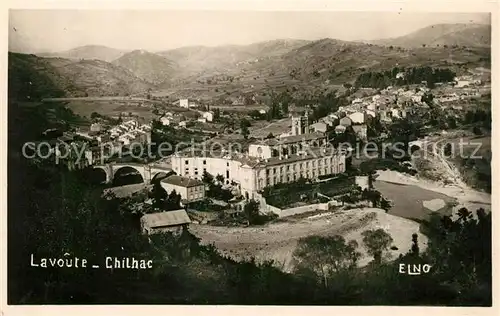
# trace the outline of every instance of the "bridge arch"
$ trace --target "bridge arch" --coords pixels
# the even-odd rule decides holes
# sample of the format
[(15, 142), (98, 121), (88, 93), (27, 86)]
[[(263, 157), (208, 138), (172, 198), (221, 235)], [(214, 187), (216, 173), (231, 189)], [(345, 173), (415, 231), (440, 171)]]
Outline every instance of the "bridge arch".
[(103, 181), (106, 183), (110, 183), (112, 181), (113, 175), (112, 170), (106, 166), (102, 166), (98, 165), (97, 166), (93, 166), (92, 171), (91, 177), (95, 177), (97, 181), (101, 182), (102, 175), (104, 172), (104, 177), (105, 177)]
[(105, 167), (95, 167), (91, 169), (90, 169), (88, 175), (89, 179), (92, 183), (99, 184), (109, 183), (110, 181), (110, 177), (111, 177), (108, 171)]
[[(112, 181), (114, 185), (122, 184), (121, 185), (128, 184), (142, 183), (146, 182), (146, 178), (144, 170), (145, 168), (131, 165), (120, 165), (113, 167), (113, 174)], [(127, 183), (121, 184), (123, 182), (133, 182), (131, 183)], [(136, 176), (140, 176), (140, 178)]]

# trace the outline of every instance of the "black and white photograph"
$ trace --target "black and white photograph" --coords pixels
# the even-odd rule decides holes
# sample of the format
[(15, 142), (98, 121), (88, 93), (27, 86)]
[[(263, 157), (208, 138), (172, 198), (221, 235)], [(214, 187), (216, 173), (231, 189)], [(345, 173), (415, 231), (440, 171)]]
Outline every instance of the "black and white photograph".
[(141, 9), (130, 9), (8, 9), (7, 103), (6, 198), (6, 296), (8, 305), (164, 305), (395, 306), (492, 307), (492, 250), (492, 25), (496, 11), (427, 12), (398, 9), (388, 11)]

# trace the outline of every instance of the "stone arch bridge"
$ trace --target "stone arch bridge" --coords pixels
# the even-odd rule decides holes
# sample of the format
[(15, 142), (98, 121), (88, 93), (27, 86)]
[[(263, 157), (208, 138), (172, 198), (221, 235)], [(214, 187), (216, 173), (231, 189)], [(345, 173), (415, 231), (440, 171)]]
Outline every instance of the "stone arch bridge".
[(162, 174), (170, 175), (174, 173), (172, 169), (164, 166), (153, 164), (124, 163), (109, 163), (104, 165), (96, 165), (92, 168), (96, 169), (100, 169), (104, 171), (106, 175), (106, 183), (112, 183), (114, 179), (117, 172), (125, 168), (131, 168), (138, 172), (142, 177), (144, 183), (149, 184), (159, 175)]

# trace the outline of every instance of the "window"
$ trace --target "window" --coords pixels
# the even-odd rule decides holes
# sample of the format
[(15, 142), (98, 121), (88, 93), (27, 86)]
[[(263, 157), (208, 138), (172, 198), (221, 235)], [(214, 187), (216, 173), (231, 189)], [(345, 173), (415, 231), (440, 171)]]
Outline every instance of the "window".
[(286, 171), (289, 171), (290, 169), (290, 165), (287, 165), (286, 167)]
[(206, 160), (203, 160), (203, 165), (206, 165)]
[(276, 174), (276, 168), (273, 168), (273, 174)]
[(189, 160), (185, 160), (185, 164), (188, 165), (189, 164)]
[(194, 175), (198, 175), (198, 171), (194, 171)]
[(227, 167), (229, 167), (229, 162), (227, 162)]
[(206, 168), (203, 168), (203, 171), (206, 172)]
[(227, 170), (226, 173), (226, 178), (229, 179), (230, 178), (229, 174), (229, 170)]

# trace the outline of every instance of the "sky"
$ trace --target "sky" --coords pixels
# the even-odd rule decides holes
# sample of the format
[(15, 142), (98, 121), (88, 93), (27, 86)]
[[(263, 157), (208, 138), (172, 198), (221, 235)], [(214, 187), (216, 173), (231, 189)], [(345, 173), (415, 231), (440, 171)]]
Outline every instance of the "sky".
[(343, 40), (369, 40), (401, 36), (430, 25), (444, 23), (473, 23), (490, 24), (490, 17), (488, 13), (438, 13), (410, 12), (319, 12), (225, 11), (159, 11), (51, 10), (10, 10), (9, 15), (9, 51), (29, 53), (62, 51), (85, 45), (100, 45), (127, 50), (142, 49), (152, 51), (157, 51), (195, 45), (214, 46), (232, 44), (241, 45), (276, 39), (297, 39), (314, 40), (324, 38), (333, 38)]

